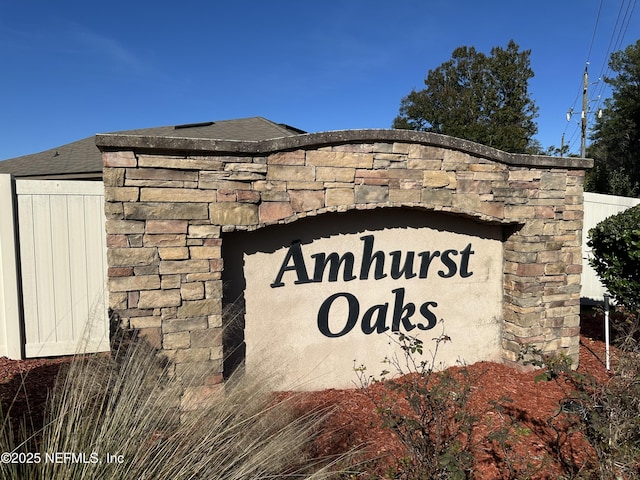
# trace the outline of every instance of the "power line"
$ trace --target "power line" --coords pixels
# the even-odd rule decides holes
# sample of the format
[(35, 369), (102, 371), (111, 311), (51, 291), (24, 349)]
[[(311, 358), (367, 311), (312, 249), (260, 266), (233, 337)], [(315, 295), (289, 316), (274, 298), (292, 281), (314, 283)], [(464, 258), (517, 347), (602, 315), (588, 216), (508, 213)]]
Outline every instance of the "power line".
[[(598, 9), (589, 47), (587, 57), (586, 65), (588, 65), (591, 57), (591, 53), (595, 42), (596, 35), (601, 13), (604, 0), (600, 0), (600, 3)], [(571, 124), (569, 121), (580, 96), (583, 91), (583, 82), (581, 81), (575, 97), (568, 112), (567, 117), (568, 122), (563, 131), (562, 138), (564, 139), (566, 135), (567, 130)], [(578, 131), (576, 127), (569, 141), (569, 149), (571, 152), (576, 135)]]
[[(587, 92), (588, 85), (582, 82), (567, 116), (569, 121), (573, 114), (580, 95), (583, 94), (583, 101), (581, 117), (588, 122), (594, 120), (594, 116), (600, 109), (606, 86), (604, 80), (610, 73), (609, 60), (612, 52), (620, 50), (633, 16), (637, 0), (622, 0), (619, 8), (614, 26), (609, 37), (608, 45), (603, 60), (598, 79), (594, 84), (599, 86), (590, 94), (594, 96), (586, 99), (586, 107), (584, 96)], [(579, 137), (581, 141), (581, 154), (584, 149), (584, 120), (582, 125), (570, 122), (566, 125), (562, 135), (564, 140), (569, 126), (574, 126), (568, 145), (571, 152)], [(596, 38), (604, 1), (601, 0), (599, 6), (588, 51), (585, 72), (585, 80), (588, 66), (590, 62), (592, 53)]]
[(593, 33), (587, 56), (587, 63), (588, 61), (589, 63), (592, 50), (596, 35), (596, 33), (600, 17), (600, 15), (603, 3), (604, 0), (601, 0), (599, 6)]
[[(629, 0), (626, 4), (626, 9), (624, 0), (621, 3), (613, 30), (611, 33), (608, 46), (604, 56), (601, 68), (598, 78), (604, 80), (610, 73), (609, 61), (612, 53), (622, 49), (623, 42), (632, 19), (636, 4), (636, 0)], [(603, 81), (600, 85), (597, 96), (595, 100), (599, 103), (603, 101), (603, 94), (607, 84)], [(624, 9), (624, 14), (622, 13)]]

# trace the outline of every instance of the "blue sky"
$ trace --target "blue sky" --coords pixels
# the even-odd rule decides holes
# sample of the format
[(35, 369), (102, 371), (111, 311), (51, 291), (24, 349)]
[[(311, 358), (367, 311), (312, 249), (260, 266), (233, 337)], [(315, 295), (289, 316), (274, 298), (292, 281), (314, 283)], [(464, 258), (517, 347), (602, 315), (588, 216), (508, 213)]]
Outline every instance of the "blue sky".
[(533, 2), (498, 0), (281, 0), (191, 1), (175, 2), (124, 0), (105, 2), (33, 0), (0, 0), (0, 160), (45, 150), (102, 132), (255, 116), (261, 116), (311, 132), (363, 128), (389, 128), (398, 111), (401, 98), (414, 89), (421, 89), (427, 72), (449, 59), (456, 46), (468, 45), (488, 54), (492, 46), (506, 46), (510, 39), (531, 52), (531, 66), (536, 76), (530, 81), (530, 94), (539, 108), (537, 137), (543, 147), (560, 144), (563, 131), (573, 153), (580, 152), (579, 114), (567, 123), (566, 112), (572, 105), (579, 113), (584, 65), (589, 61), (591, 109), (596, 110), (598, 92), (602, 99), (610, 94), (597, 77), (606, 72), (608, 55), (640, 39), (640, 9), (635, 0), (540, 0)]

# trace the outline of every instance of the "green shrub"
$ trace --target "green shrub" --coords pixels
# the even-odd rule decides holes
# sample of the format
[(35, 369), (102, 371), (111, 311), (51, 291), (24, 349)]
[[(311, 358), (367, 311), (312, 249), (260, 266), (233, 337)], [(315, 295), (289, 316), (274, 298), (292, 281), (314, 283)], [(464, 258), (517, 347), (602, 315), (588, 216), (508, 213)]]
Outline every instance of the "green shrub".
[(610, 294), (614, 296), (618, 303), (633, 311), (637, 311), (640, 306), (640, 205), (607, 218), (589, 231), (589, 240), (587, 245), (592, 249), (593, 257), (590, 263), (593, 267)]
[(589, 231), (589, 237), (588, 246), (592, 248), (593, 257), (590, 262), (606, 288), (623, 310), (622, 315), (612, 317), (611, 327), (615, 334), (615, 338), (620, 348), (630, 351), (638, 350), (640, 334), (640, 204), (606, 219)]

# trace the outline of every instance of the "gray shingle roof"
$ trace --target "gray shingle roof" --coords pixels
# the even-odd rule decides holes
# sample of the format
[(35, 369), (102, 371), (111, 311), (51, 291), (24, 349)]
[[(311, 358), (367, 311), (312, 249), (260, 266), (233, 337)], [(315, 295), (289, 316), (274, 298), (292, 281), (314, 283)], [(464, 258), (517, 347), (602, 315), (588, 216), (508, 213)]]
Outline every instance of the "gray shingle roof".
[[(94, 136), (41, 152), (0, 161), (0, 173), (10, 173), (17, 177), (45, 178), (102, 178), (102, 163), (101, 154), (95, 144)], [(256, 141), (292, 136), (305, 133), (298, 129), (282, 124), (275, 123), (262, 117), (252, 117), (240, 119), (130, 130), (111, 133), (168, 137)]]

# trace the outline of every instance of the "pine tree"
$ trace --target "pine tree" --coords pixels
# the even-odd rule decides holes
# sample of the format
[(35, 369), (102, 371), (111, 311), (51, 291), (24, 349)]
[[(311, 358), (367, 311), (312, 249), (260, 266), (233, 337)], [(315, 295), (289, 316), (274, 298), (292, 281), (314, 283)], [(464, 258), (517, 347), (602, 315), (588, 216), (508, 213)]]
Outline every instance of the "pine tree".
[[(624, 50), (612, 54), (609, 63), (610, 70), (618, 74), (604, 79), (612, 87), (612, 96), (605, 100), (602, 116), (596, 120), (589, 153), (596, 160), (596, 167), (587, 179), (587, 187), (593, 186), (591, 190), (620, 195), (637, 195), (640, 182), (640, 39), (634, 44), (630, 45)], [(605, 179), (600, 178), (596, 181), (590, 177), (597, 175)]]
[(530, 67), (530, 50), (522, 51), (511, 39), (506, 48), (494, 47), (488, 56), (472, 47), (461, 46), (453, 51), (452, 58), (435, 69), (428, 72), (424, 89), (412, 92), (402, 99), (399, 114), (392, 123), (394, 128), (434, 132), (470, 140), (512, 153), (537, 153), (538, 145), (532, 137), (537, 133), (537, 126), (533, 119), (537, 116), (537, 108), (528, 91), (528, 81), (535, 75)]

